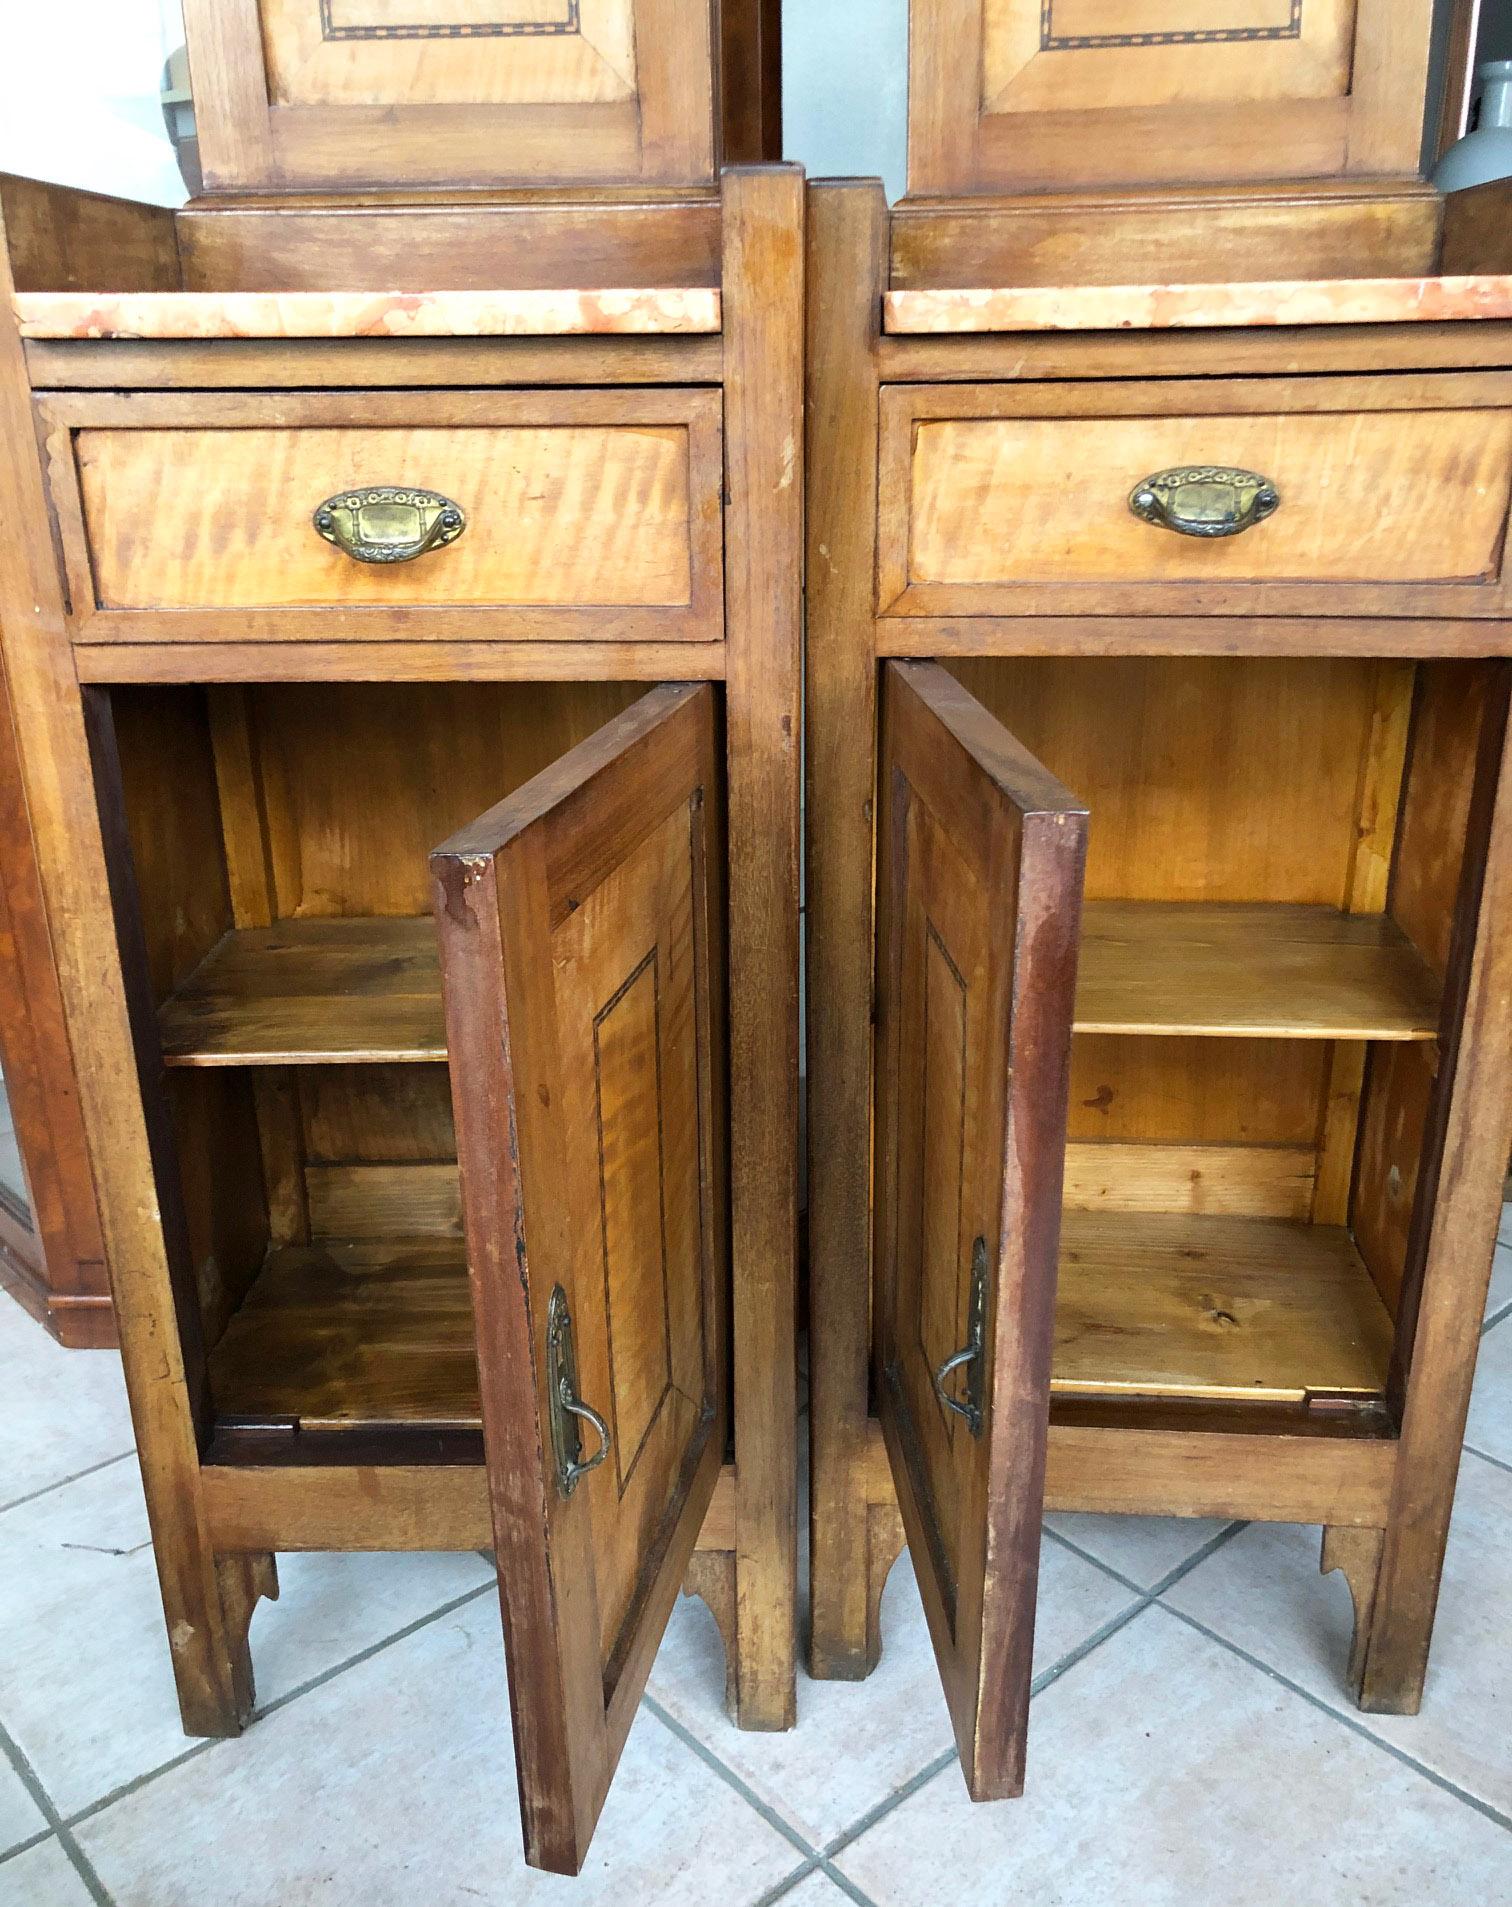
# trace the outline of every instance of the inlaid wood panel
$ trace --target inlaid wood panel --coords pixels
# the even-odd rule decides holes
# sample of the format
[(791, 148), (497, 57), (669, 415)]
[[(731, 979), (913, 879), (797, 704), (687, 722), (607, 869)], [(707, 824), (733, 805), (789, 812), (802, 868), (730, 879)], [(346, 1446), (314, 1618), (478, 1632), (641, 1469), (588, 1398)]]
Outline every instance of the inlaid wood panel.
[(632, 0), (260, 0), (271, 105), (380, 105), (401, 99), (412, 104), (557, 102), (583, 104), (634, 100), (636, 75)]
[(714, 9), (663, 0), (185, 0), (185, 23), (205, 180), (212, 187), (624, 181), (703, 182), (713, 177), (716, 146)]
[(1086, 817), (1073, 798), (936, 664), (889, 664), (884, 672), (879, 861), (879, 1038), (875, 1185), (879, 1413), (969, 1789), (977, 1799), (1021, 1790), (1043, 1472), (1055, 1248), (1061, 1196), (1074, 970)]
[(915, 194), (1176, 182), (1188, 184), (1416, 170), (1423, 121), (1431, 7), (1421, 0), (1063, 0), (913, 0), (910, 56), (910, 191)]
[[(576, 1871), (720, 1469), (726, 1412), (725, 1144), (720, 1089), (722, 922), (712, 899), (710, 863), (721, 845), (711, 689), (658, 688), (433, 855), (467, 1239), (479, 1328), (479, 1362), (529, 1857), (538, 1864)], [(564, 1475), (551, 1398), (569, 1396), (603, 1419), (604, 1459), (576, 1480)], [(575, 1359), (567, 1390), (552, 1346), (561, 1303), (571, 1307)], [(583, 1460), (600, 1449), (600, 1429), (581, 1416)]]
[[(1266, 392), (1251, 384), (1167, 390), (1100, 387), (1098, 408), (1085, 391), (981, 387), (884, 391), (879, 603), (884, 613), (955, 615), (1176, 608), (1235, 613), (1264, 606), (1340, 612), (1392, 605), (1419, 613), (1454, 603), (1457, 613), (1496, 613), (1506, 600), (1502, 571), (1512, 472), (1512, 384), (1446, 377), (1395, 390), (1375, 381), (1318, 380)], [(1230, 465), (1268, 478), (1281, 497), (1274, 514), (1238, 533), (1219, 537), (1179, 534), (1134, 515), (1129, 495), (1163, 469)]]

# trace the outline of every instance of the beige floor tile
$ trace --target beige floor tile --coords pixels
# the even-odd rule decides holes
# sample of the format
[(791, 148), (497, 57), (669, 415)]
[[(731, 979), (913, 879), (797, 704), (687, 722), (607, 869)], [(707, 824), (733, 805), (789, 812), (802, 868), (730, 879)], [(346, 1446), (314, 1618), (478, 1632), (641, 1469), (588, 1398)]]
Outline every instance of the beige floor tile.
[(1147, 1590), (1153, 1588), (1229, 1526), (1219, 1520), (1101, 1515), (1082, 1513), (1052, 1513), (1045, 1516), (1046, 1527)]
[[(47, 1824), (26, 1786), (12, 1768), (4, 1753), (0, 1750), (0, 1856), (42, 1831)], [(0, 1886), (0, 1901), (4, 1898), (4, 1888)]]
[[(65, 1816), (183, 1753), (190, 1745), (180, 1725), (148, 1526), (135, 1463), (127, 1462), (64, 1485), (0, 1515), (0, 1582), (5, 1584), (5, 1619), (0, 1624), (0, 1715)], [(480, 1558), (468, 1556), (282, 1558), (282, 1598), (260, 1608), (254, 1622), (254, 1663), (261, 1700), (271, 1700), (490, 1578)]]
[(10, 1907), (92, 1907), (92, 1896), (60, 1844), (53, 1838), (0, 1865), (0, 1899)]
[[(816, 1846), (825, 1845), (885, 1800), (952, 1744), (952, 1733), (911, 1563), (906, 1551), (892, 1571), (883, 1599), (883, 1654), (877, 1669), (865, 1682), (815, 1682), (799, 1671), (798, 1728), (784, 1734), (754, 1734), (734, 1728), (723, 1708), (724, 1656), (718, 1633), (702, 1603), (682, 1601), (652, 1673), (651, 1695)], [(1049, 1668), (1135, 1600), (1131, 1593), (1085, 1561), (1050, 1543), (1044, 1547), (1034, 1660), (1037, 1674)]]
[[(1319, 1532), (1288, 1526), (1251, 1526), (1176, 1586), (1167, 1599), (1420, 1762), (1504, 1813), (1512, 1815), (1512, 1653), (1507, 1646), (1508, 1611), (1512, 1609), (1512, 1475), (1467, 1453), (1463, 1460), (1423, 1709), (1416, 1718), (1359, 1714), (1342, 1685), (1352, 1623), (1350, 1593), (1339, 1576), (1318, 1576)], [(1512, 1901), (1512, 1844), (1508, 1841), (1506, 1895)]]
[(0, 1295), (0, 1398), (4, 1399), (5, 1433), (0, 1449), (0, 1507), (134, 1448), (119, 1358), (114, 1351), (67, 1351), (54, 1342), (40, 1326), (7, 1297)]
[(511, 1736), (496, 1612), (485, 1599), (455, 1611), (265, 1718), (241, 1737), (171, 1771), (81, 1825), (80, 1839), (118, 1907), (452, 1907), (658, 1903), (656, 1907), (744, 1907), (791, 1872), (802, 1855), (648, 1711), (638, 1716), (582, 1877), (574, 1884), (527, 1870), (521, 1860)]
[(947, 1894), (953, 1907), (999, 1907), (1026, 1900), (1040, 1907), (1276, 1907), (1276, 1903), (1369, 1902), (1371, 1907), (1421, 1907), (1425, 1901), (1505, 1901), (1512, 1867), (1512, 1836), (1366, 1739), (1156, 1606), (1148, 1609), (1049, 1688), (1034, 1704), (1027, 1796), (1020, 1801), (973, 1807), (954, 1768), (946, 1770), (837, 1857), (836, 1864), (882, 1907), (936, 1907)]
[(1512, 1463), (1512, 1316), (1492, 1326), (1481, 1341), (1466, 1433), (1467, 1444), (1504, 1463)]

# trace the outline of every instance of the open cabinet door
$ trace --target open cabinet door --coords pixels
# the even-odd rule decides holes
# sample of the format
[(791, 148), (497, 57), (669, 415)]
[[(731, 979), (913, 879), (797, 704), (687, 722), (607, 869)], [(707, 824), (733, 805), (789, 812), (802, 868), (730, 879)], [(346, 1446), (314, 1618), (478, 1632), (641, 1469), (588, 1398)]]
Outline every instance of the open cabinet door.
[(713, 691), (706, 686), (660, 686), (431, 856), (486, 1443), (527, 1860), (560, 1873), (578, 1872), (721, 1469), (727, 1412), (721, 837)]
[(875, 1267), (878, 1410), (970, 1794), (980, 1801), (1022, 1792), (1044, 1476), (1074, 986), (1087, 825), (1086, 811), (936, 663), (888, 663), (884, 675), (878, 899), (879, 952)]

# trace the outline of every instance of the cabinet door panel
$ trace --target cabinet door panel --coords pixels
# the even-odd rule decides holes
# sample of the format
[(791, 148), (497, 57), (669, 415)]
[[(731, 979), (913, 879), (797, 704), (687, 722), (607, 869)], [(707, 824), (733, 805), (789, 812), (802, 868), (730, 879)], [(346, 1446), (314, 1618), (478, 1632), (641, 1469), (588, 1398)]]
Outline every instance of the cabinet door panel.
[(1085, 811), (938, 664), (889, 664), (884, 676), (880, 847), (876, 1250), (880, 1416), (970, 1792), (978, 1800), (1017, 1794), (1022, 1788), (1045, 1456), (1074, 984), (1087, 822)]
[(724, 1151), (721, 1069), (723, 935), (711, 872), (720, 852), (712, 691), (706, 686), (657, 688), (432, 856), (488, 1460), (527, 1852), (531, 1863), (570, 1873), (579, 1868), (719, 1472), (726, 1426)]

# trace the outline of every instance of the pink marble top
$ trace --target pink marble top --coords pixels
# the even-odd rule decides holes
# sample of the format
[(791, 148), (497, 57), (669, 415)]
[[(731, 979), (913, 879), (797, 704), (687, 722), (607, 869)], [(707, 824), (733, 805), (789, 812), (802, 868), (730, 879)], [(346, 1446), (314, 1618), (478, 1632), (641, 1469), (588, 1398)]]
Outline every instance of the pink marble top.
[(236, 338), (297, 339), (352, 337), (516, 337), (595, 334), (717, 334), (721, 324), (721, 294), (709, 288), (653, 288), (649, 289), (380, 292), (288, 292), (20, 293), (14, 298), (21, 334), (29, 338), (196, 340)]
[(1495, 275), (1162, 285), (903, 290), (884, 295), (884, 329), (890, 333), (919, 334), (1345, 324), (1512, 318), (1512, 275)]

